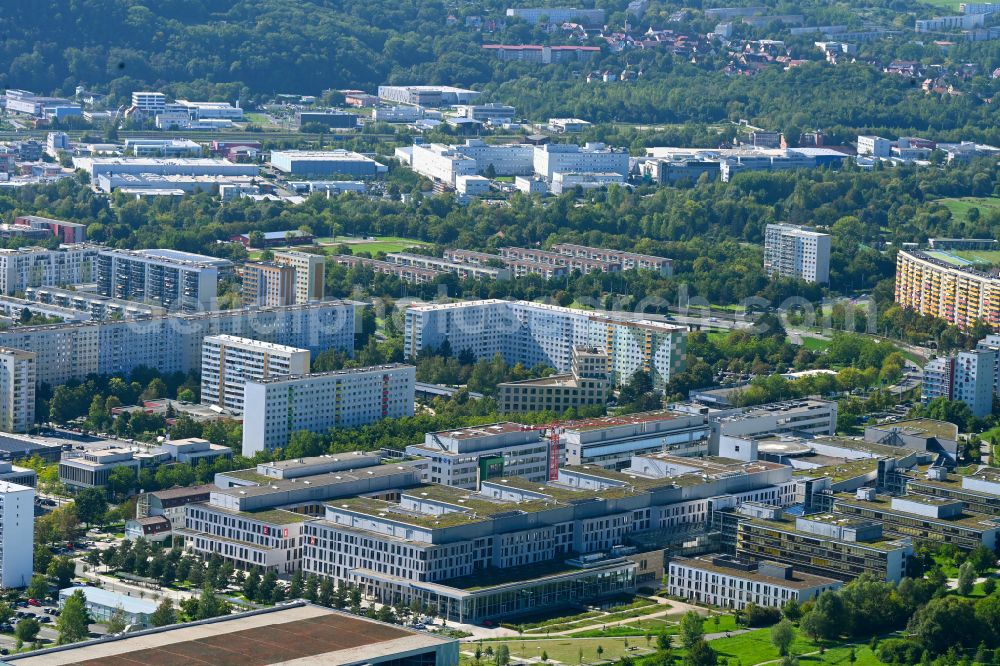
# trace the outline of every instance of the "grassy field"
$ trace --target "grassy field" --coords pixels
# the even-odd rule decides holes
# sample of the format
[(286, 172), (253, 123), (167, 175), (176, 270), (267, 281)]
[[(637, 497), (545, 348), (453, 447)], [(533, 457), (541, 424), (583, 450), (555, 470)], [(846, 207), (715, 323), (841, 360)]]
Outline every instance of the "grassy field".
[(995, 265), (1000, 264), (1000, 251), (955, 251), (955, 253), (962, 258), (974, 262)]
[[(1000, 209), (1000, 197), (962, 197), (958, 198), (945, 198), (934, 201), (947, 207), (954, 218), (965, 219), (967, 213), (969, 209), (974, 207), (979, 208), (981, 212), (985, 212), (996, 209)], [(940, 6), (944, 6), (943, 2)]]
[(405, 251), (410, 248), (429, 245), (427, 243), (416, 240), (398, 237), (388, 236), (375, 237), (375, 240), (365, 240), (353, 237), (339, 236), (335, 238), (328, 237), (316, 239), (317, 244), (323, 246), (324, 251), (328, 254), (336, 253), (336, 248), (342, 243), (348, 245), (355, 252), (368, 252), (374, 255), (379, 252), (389, 253)]
[(809, 351), (817, 352), (826, 351), (830, 345), (830, 341), (812, 337), (802, 336), (802, 346)]
[[(556, 661), (566, 664), (576, 665), (581, 663), (580, 651), (582, 650), (582, 664), (593, 664), (617, 660), (627, 653), (637, 657), (650, 653), (654, 650), (645, 648), (645, 641), (634, 638), (612, 638), (584, 639), (568, 638), (534, 639), (525, 640), (515, 639), (503, 642), (509, 647), (511, 657), (538, 660), (544, 651), (550, 661)], [(464, 643), (462, 647), (461, 663), (470, 663), (475, 660), (464, 652), (475, 652), (476, 643)], [(483, 644), (496, 650), (499, 642), (491, 641)], [(599, 658), (597, 650), (599, 646), (604, 650)]]
[[(741, 666), (753, 666), (761, 663), (780, 659), (779, 653), (771, 642), (770, 628), (752, 631), (727, 638), (720, 638), (710, 642), (711, 647), (722, 657), (732, 660), (738, 660)], [(798, 632), (791, 648), (792, 653), (800, 655), (817, 650), (816, 646)]]

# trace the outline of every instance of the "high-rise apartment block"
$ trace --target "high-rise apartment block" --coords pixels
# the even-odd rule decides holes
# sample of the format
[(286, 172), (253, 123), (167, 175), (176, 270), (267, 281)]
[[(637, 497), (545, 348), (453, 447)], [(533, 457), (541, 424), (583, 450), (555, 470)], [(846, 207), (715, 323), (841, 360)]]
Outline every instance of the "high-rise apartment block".
[(295, 304), (302, 304), (323, 300), (325, 283), (325, 256), (299, 251), (289, 250), (274, 253), (273, 261), (276, 265), (293, 267), (295, 274), (294, 278)]
[(5, 481), (0, 481), (0, 586), (6, 589), (26, 587), (30, 583), (33, 571), (34, 499), (35, 492), (33, 488)]
[(780, 276), (797, 278), (816, 283), (827, 283), (829, 279), (829, 270), (831, 239), (828, 235), (790, 224), (768, 224), (765, 233), (764, 256), (764, 268), (767, 273)]
[(245, 307), (259, 306), (272, 307), (291, 305), (295, 302), (295, 291), (296, 269), (290, 266), (279, 265), (273, 262), (246, 263), (243, 268), (242, 301)]
[(24, 247), (17, 249), (0, 249), (0, 292), (9, 295), (24, 291), (27, 287), (60, 286), (94, 281), (96, 274), (96, 267), (100, 247), (81, 244), (63, 246), (56, 250), (50, 250), (38, 247)]
[(644, 370), (651, 374), (655, 386), (660, 388), (685, 367), (686, 328), (665, 323), (631, 318), (615, 313), (600, 313), (524, 301), (484, 300), (409, 307), (405, 316), (404, 355), (414, 359), (422, 350), (439, 348), (447, 342), (454, 354), (467, 351), (477, 358), (491, 358), (499, 354), (510, 364), (520, 363), (528, 367), (540, 364), (551, 366), (561, 373), (571, 372), (572, 351), (575, 346), (603, 348), (608, 355), (608, 369), (612, 382), (620, 385), (628, 382), (637, 371)]
[(244, 411), (244, 387), (247, 382), (308, 373), (310, 362), (310, 350), (228, 335), (218, 335), (205, 338), (203, 342), (201, 372), (201, 400), (203, 404), (212, 405), (238, 413)]
[(120, 299), (148, 302), (171, 309), (178, 309), (190, 312), (216, 309), (218, 294), (218, 281), (221, 272), (231, 268), (232, 264), (228, 260), (169, 249), (127, 250), (101, 249), (97, 263), (97, 282), (99, 294)]
[(184, 372), (200, 369), (203, 339), (208, 336), (226, 334), (307, 349), (314, 354), (331, 348), (353, 354), (355, 330), (355, 302), (329, 301), (320, 304), (251, 310), (234, 310), (160, 316), (138, 321), (107, 321), (23, 327), (0, 332), (0, 346), (28, 351), (36, 353), (37, 382), (55, 386), (75, 379), (82, 380), (89, 375), (127, 374), (140, 366), (155, 368), (163, 373)]
[(963, 351), (951, 356), (941, 357), (930, 361), (924, 366), (921, 400), (925, 404), (938, 397), (963, 402), (968, 405), (974, 416), (983, 417), (991, 413), (996, 384), (998, 351), (994, 349), (981, 348), (973, 351)]
[(1000, 330), (1000, 277), (974, 269), (969, 262), (948, 253), (902, 250), (897, 253), (897, 266), (895, 288), (895, 302), (905, 307), (910, 308), (921, 314), (938, 317), (963, 329), (969, 328), (978, 320), (984, 320), (995, 331)]
[(247, 381), (244, 389), (243, 454), (248, 457), (258, 452), (286, 446), (292, 433), (303, 430), (324, 433), (334, 428), (355, 427), (372, 423), (382, 419), (412, 416), (414, 412), (415, 370), (414, 366), (393, 364), (312, 374), (301, 373)]
[(0, 348), (0, 430), (7, 432), (27, 432), (35, 422), (36, 358), (34, 353), (14, 349)]

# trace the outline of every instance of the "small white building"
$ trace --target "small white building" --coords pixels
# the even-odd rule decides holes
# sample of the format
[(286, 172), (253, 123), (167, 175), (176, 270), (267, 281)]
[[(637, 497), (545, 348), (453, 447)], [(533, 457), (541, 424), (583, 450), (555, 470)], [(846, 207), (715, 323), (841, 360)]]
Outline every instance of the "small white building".
[(889, 140), (878, 136), (870, 135), (859, 135), (857, 139), (857, 154), (874, 157), (887, 158), (891, 156), (892, 142)]
[(126, 623), (144, 628), (150, 626), (150, 617), (156, 610), (158, 603), (152, 599), (142, 599), (91, 586), (75, 586), (59, 590), (59, 607), (63, 606), (68, 598), (78, 591), (82, 592), (86, 600), (85, 604), (87, 609), (95, 621), (102, 623), (107, 622), (117, 609), (121, 608), (124, 613)]
[(794, 571), (791, 565), (765, 561), (755, 564), (741, 562), (725, 557), (706, 557), (692, 558), (675, 557), (669, 564), (668, 594), (693, 602), (740, 610), (752, 603), (758, 606), (781, 608), (793, 599), (800, 603), (813, 599), (826, 590), (836, 590), (843, 586), (843, 582), (835, 579)]
[(490, 189), (490, 179), (482, 176), (471, 175), (456, 177), (456, 189), (459, 194), (467, 196), (479, 196), (489, 193)]
[(541, 178), (530, 176), (517, 176), (514, 183), (517, 190), (527, 194), (536, 194), (543, 195), (548, 193), (548, 186), (545, 180)]

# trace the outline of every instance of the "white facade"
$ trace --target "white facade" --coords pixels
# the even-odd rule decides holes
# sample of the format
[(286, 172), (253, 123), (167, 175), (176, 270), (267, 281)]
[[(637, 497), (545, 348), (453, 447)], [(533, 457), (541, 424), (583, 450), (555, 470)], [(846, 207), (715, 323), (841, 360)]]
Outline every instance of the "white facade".
[(541, 7), (527, 8), (508, 8), (505, 13), (509, 17), (518, 18), (527, 22), (536, 24), (546, 20), (550, 24), (559, 24), (578, 20), (589, 26), (598, 26), (603, 24), (605, 16), (605, 9), (587, 9), (564, 7)]
[(203, 338), (211, 335), (228, 334), (308, 349), (314, 353), (332, 348), (353, 354), (355, 329), (355, 303), (331, 300), (320, 304), (257, 309), (253, 311), (235, 310), (161, 316), (139, 321), (106, 321), (16, 328), (0, 332), (0, 346), (35, 352), (37, 382), (56, 386), (74, 379), (84, 380), (90, 374), (104, 375), (127, 374), (140, 366), (152, 367), (164, 373), (186, 372), (200, 368)]
[(246, 570), (256, 566), (266, 571), (271, 569), (280, 574), (293, 572), (299, 568), (303, 524), (307, 516), (279, 510), (262, 512), (258, 515), (250, 512), (229, 511), (207, 504), (192, 504), (186, 508), (185, 527), (187, 548), (205, 557), (216, 554)]
[(892, 141), (878, 136), (870, 135), (859, 135), (857, 139), (857, 151), (858, 155), (866, 155), (883, 158), (887, 158), (891, 156), (892, 152)]
[(487, 172), (491, 166), (496, 176), (507, 176), (528, 175), (533, 172), (533, 146), (526, 144), (488, 144), (480, 139), (468, 139), (464, 144), (453, 146), (454, 150), (461, 154), (476, 160), (476, 167), (479, 174)]
[(585, 190), (602, 188), (614, 184), (625, 184), (625, 176), (618, 173), (590, 173), (580, 172), (568, 173), (557, 171), (552, 175), (551, 190), (554, 194), (561, 194), (566, 191), (579, 187)]
[(248, 457), (257, 452), (285, 447), (292, 432), (301, 431), (324, 433), (334, 428), (366, 425), (385, 418), (397, 418), (414, 415), (415, 367), (406, 365), (387, 365), (322, 373), (308, 374), (247, 382), (244, 389), (243, 454)]
[(7, 295), (25, 291), (28, 287), (61, 286), (96, 280), (96, 269), (97, 259), (100, 248), (93, 245), (75, 244), (63, 246), (56, 250), (49, 250), (37, 247), (26, 247), (18, 249), (0, 249), (0, 292)]
[(7, 432), (25, 432), (31, 429), (35, 420), (36, 354), (14, 349), (0, 348), (0, 430)]
[(33, 571), (34, 499), (35, 492), (33, 488), (0, 480), (0, 588), (24, 588), (30, 583)]
[(843, 582), (835, 579), (793, 572), (790, 566), (764, 562), (742, 568), (731, 565), (723, 558), (674, 558), (669, 565), (668, 594), (693, 602), (741, 610), (751, 603), (757, 606), (781, 608), (791, 600), (801, 603), (813, 599), (826, 590), (836, 590), (843, 586)]
[(738, 414), (720, 419), (713, 428), (713, 443), (717, 445), (722, 437), (733, 437), (748, 438), (787, 433), (810, 433), (816, 435), (834, 435), (836, 431), (837, 413), (837, 402), (812, 399), (806, 399), (760, 405)]
[(986, 14), (978, 13), (968, 13), (955, 16), (937, 17), (930, 19), (920, 19), (916, 20), (914, 30), (918, 33), (937, 32), (955, 30), (967, 30), (983, 25)]
[(217, 119), (243, 120), (243, 111), (240, 107), (224, 102), (197, 102), (179, 99), (174, 103), (187, 109), (189, 116), (191, 120)]
[(385, 167), (374, 160), (357, 152), (340, 149), (332, 150), (292, 150), (270, 151), (270, 162), (274, 168), (288, 174), (303, 175), (346, 175), (360, 177), (372, 177), (385, 170)]
[(255, 177), (259, 175), (259, 167), (254, 164), (235, 163), (225, 159), (205, 158), (132, 158), (110, 157), (78, 157), (73, 160), (74, 168), (82, 168), (90, 174), (92, 182), (96, 182), (101, 175), (113, 174), (118, 175), (126, 174), (137, 175), (147, 174), (193, 176), (244, 176)]
[(942, 357), (929, 361), (923, 369), (922, 378), (921, 401), (925, 404), (938, 397), (966, 403), (974, 416), (983, 417), (990, 414), (998, 380), (997, 373), (999, 351), (988, 344), (990, 337), (981, 342), (977, 350), (960, 352), (952, 356)]
[(416, 85), (414, 86), (378, 86), (378, 97), (383, 100), (400, 104), (430, 107), (435, 107), (464, 104), (471, 104), (482, 94), (476, 91), (449, 86), (432, 86)]
[(473, 176), (477, 174), (478, 168), (476, 160), (463, 154), (455, 147), (450, 147), (443, 144), (415, 144), (412, 148), (410, 167), (419, 174), (454, 187), (459, 176)]
[(456, 178), (456, 190), (459, 194), (467, 196), (479, 196), (490, 193), (490, 180), (482, 176), (472, 175), (474, 176), (460, 176)]
[(244, 385), (250, 381), (260, 381), (275, 377), (304, 374), (309, 371), (310, 357), (309, 350), (228, 335), (205, 337), (203, 344), (201, 371), (201, 404), (213, 405), (239, 413), (243, 411), (244, 401)]
[(654, 385), (661, 386), (685, 366), (686, 329), (680, 326), (523, 301), (486, 300), (434, 305), (413, 306), (406, 311), (405, 320), (404, 356), (413, 359), (422, 349), (438, 349), (446, 340), (455, 354), (467, 349), (477, 358), (491, 358), (499, 353), (509, 364), (521, 363), (527, 367), (542, 363), (564, 373), (571, 371), (573, 346), (599, 346), (608, 351), (613, 382), (625, 384), (637, 370), (646, 369), (652, 374)]
[(592, 465), (620, 471), (631, 464), (633, 456), (658, 452), (665, 452), (676, 456), (703, 455), (707, 453), (710, 436), (710, 427), (704, 414), (687, 414), (663, 411), (569, 422), (559, 428), (560, 445), (564, 453), (566, 463), (570, 465)]
[[(499, 423), (448, 431), (427, 433), (423, 444), (407, 446), (406, 454), (427, 458), (428, 462), (424, 469), (423, 481), (473, 490), (478, 489), (481, 481), (500, 476), (516, 476), (532, 482), (546, 482), (550, 477), (550, 443), (540, 430), (516, 423)], [(490, 471), (484, 478), (481, 467), (481, 460)]]
[(132, 93), (132, 106), (149, 115), (158, 115), (164, 111), (166, 104), (166, 94), (159, 92), (151, 92), (141, 91)]
[(588, 143), (582, 147), (572, 144), (547, 144), (534, 147), (533, 168), (535, 173), (552, 183), (555, 172), (572, 173), (615, 173), (625, 177), (629, 172), (629, 155), (627, 150), (609, 148), (601, 143)]
[(765, 232), (764, 255), (764, 267), (766, 272), (784, 277), (793, 277), (816, 283), (827, 283), (829, 279), (829, 270), (831, 239), (830, 235), (787, 224), (768, 224)]

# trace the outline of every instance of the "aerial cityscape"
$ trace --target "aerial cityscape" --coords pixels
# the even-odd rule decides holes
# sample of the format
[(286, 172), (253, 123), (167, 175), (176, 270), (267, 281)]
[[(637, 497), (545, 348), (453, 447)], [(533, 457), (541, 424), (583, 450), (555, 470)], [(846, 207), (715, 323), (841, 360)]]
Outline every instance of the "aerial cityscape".
[(1000, 666), (1000, 2), (580, 0), (8, 0), (0, 3), (0, 518), (0, 665), (677, 666)]

